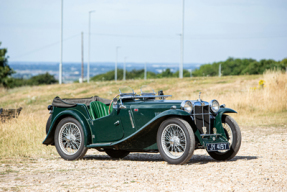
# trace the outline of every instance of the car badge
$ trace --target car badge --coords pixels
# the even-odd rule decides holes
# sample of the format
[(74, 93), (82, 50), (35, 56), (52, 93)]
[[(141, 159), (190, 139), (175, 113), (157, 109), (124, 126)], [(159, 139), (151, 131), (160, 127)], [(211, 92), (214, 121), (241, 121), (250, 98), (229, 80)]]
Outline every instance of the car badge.
[(135, 112), (138, 112), (138, 109), (134, 109)]

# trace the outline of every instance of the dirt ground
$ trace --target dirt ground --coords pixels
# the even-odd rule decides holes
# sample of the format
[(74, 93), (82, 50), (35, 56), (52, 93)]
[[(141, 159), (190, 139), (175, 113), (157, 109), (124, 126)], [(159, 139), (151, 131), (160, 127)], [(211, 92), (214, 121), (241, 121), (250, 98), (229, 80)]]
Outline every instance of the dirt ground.
[(0, 164), (0, 191), (112, 191), (222, 191), (287, 191), (287, 134), (286, 127), (256, 128), (242, 128), (242, 129), (242, 143), (240, 151), (235, 158), (230, 161), (220, 162), (214, 160), (203, 150), (196, 150), (188, 164), (184, 165), (169, 165), (161, 158), (160, 154), (132, 153), (123, 159), (118, 161), (110, 159), (105, 153), (101, 153), (95, 150), (89, 150), (83, 161), (64, 161), (59, 156), (48, 159), (41, 158), (30, 161), (23, 161), (18, 163), (4, 164)]

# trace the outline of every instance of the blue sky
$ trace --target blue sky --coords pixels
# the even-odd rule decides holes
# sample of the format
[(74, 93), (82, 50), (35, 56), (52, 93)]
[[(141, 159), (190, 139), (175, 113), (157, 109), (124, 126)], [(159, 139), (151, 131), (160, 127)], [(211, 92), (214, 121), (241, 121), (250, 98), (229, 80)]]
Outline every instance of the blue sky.
[[(97, 10), (92, 14), (91, 27), (91, 62), (115, 62), (115, 47), (120, 45), (119, 54), (119, 62), (123, 61), (126, 56), (129, 62), (158, 62), (175, 63), (180, 61), (180, 38), (182, 18), (182, 1), (168, 0), (80, 0), (64, 0), (64, 33), (63, 62), (81, 62), (81, 38), (80, 33), (84, 31), (84, 54), (86, 63), (88, 54), (88, 11)], [(267, 59), (281, 60), (287, 56), (287, 1), (278, 0), (185, 0), (185, 22), (184, 63), (207, 63), (224, 60), (230, 56), (242, 58)], [(0, 0), (0, 39), (2, 46), (8, 48), (9, 61), (47, 61), (58, 62), (60, 58), (60, 14), (61, 0), (15, 0), (11, 1)]]

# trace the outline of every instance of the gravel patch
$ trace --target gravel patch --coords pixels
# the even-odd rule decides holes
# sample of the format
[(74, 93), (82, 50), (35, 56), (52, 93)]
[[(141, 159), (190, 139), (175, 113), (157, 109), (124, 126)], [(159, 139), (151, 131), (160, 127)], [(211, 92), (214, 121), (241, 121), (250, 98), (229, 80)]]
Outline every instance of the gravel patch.
[(196, 150), (190, 161), (185, 165), (169, 165), (161, 158), (160, 154), (154, 153), (132, 153), (121, 160), (111, 160), (105, 153), (94, 150), (89, 150), (83, 161), (65, 161), (58, 157), (53, 159), (46, 159), (40, 158), (31, 163), (5, 164), (0, 165), (0, 191), (100, 191), (210, 191), (287, 191), (287, 136), (286, 129), (282, 128), (245, 128), (242, 132), (242, 143), (241, 148), (237, 156), (230, 161), (221, 162), (213, 160), (204, 150)]

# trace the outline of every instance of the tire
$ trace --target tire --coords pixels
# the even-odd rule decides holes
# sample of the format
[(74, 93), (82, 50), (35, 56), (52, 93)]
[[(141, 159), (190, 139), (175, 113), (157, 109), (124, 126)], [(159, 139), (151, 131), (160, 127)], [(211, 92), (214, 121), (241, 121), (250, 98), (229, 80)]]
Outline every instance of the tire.
[[(83, 158), (87, 151), (87, 149), (84, 145), (84, 134), (83, 129), (81, 125), (76, 119), (69, 117), (62, 119), (57, 126), (56, 129), (55, 133), (54, 138), (55, 145), (58, 152), (61, 157), (66, 160), (77, 160)], [(65, 134), (66, 134), (66, 138), (61, 137)]]
[(46, 126), (46, 134), (48, 134), (49, 128), (50, 128), (52, 115), (50, 115), (47, 121)]
[(162, 122), (158, 130), (157, 135), (157, 143), (158, 149), (162, 158), (170, 164), (184, 164), (188, 162), (191, 158), (193, 154), (195, 147), (195, 138), (194, 133), (189, 123), (182, 119), (178, 118), (171, 118)]
[[(218, 151), (208, 152), (208, 153), (213, 159), (221, 161), (229, 160), (233, 158), (238, 152), (240, 148), (241, 144), (241, 132), (239, 127), (235, 120), (232, 117), (225, 115), (223, 116), (222, 117), (222, 121), (223, 127), (230, 144), (230, 150), (226, 151)], [(230, 127), (231, 132), (231, 134), (229, 130)], [(231, 136), (232, 134), (232, 138)]]
[(105, 149), (105, 151), (107, 154), (108, 155), (113, 159), (121, 159), (127, 156), (130, 152), (128, 151), (121, 150)]

